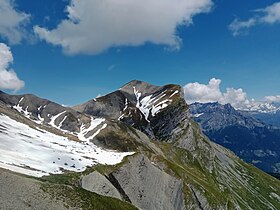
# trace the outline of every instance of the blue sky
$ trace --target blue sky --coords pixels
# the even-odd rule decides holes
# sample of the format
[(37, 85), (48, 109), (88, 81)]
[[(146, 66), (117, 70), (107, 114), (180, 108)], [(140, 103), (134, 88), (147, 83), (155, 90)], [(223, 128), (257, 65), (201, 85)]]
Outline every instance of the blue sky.
[[(80, 53), (68, 54), (64, 52), (61, 46), (50, 43), (35, 36), (32, 28), (37, 25), (50, 31), (56, 28), (61, 21), (67, 18), (65, 7), (71, 2), (66, 0), (36, 0), (22, 1), (16, 0), (13, 6), (17, 12), (23, 12), (30, 15), (29, 21), (24, 27), (25, 32), (31, 36), (22, 40), (21, 43), (12, 44), (2, 36), (0, 42), (4, 43), (9, 46), (14, 57), (14, 61), (11, 67), (16, 71), (18, 77), (25, 82), (25, 86), (16, 93), (32, 93), (42, 97), (50, 99), (63, 104), (72, 105), (84, 102), (100, 94), (105, 94), (118, 88), (133, 79), (143, 80), (152, 84), (161, 85), (169, 83), (175, 83), (183, 86), (191, 82), (198, 82), (206, 85), (211, 78), (217, 78), (221, 80), (221, 91), (225, 92), (230, 87), (243, 89), (249, 98), (261, 99), (266, 96), (279, 95), (280, 91), (279, 79), (280, 75), (280, 24), (276, 21), (271, 24), (263, 23), (257, 18), (263, 14), (253, 10), (264, 8), (277, 2), (268, 0), (264, 1), (246, 0), (220, 0), (214, 1), (210, 11), (195, 14), (192, 19), (193, 23), (189, 25), (178, 25), (176, 34), (181, 38), (182, 44), (179, 51), (166, 49), (166, 44), (143, 43), (139, 46), (123, 46), (111, 47), (100, 53)], [(257, 23), (235, 37), (228, 27), (237, 17), (240, 22), (255, 18)], [(14, 90), (4, 90), (9, 93)]]

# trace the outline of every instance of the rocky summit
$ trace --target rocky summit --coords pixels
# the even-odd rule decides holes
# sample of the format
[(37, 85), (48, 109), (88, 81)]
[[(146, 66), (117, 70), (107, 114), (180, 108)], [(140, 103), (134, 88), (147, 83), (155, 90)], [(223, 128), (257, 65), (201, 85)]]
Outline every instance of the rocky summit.
[[(229, 150), (209, 140), (202, 132), (198, 123), (193, 120), (189, 112), (189, 108), (184, 99), (182, 87), (175, 85), (155, 86), (141, 81), (134, 80), (114, 92), (73, 107), (64, 107), (56, 103), (30, 95), (10, 95), (0, 92), (0, 168), (0, 180), (1, 190), (0, 208), (9, 209), (138, 209), (148, 210), (153, 209), (171, 210), (196, 209), (201, 210), (216, 209), (251, 209), (258, 210), (268, 209), (275, 210), (280, 209), (280, 181), (263, 172), (252, 165), (244, 162)], [(16, 199), (17, 195), (21, 191), (25, 192), (20, 199)]]

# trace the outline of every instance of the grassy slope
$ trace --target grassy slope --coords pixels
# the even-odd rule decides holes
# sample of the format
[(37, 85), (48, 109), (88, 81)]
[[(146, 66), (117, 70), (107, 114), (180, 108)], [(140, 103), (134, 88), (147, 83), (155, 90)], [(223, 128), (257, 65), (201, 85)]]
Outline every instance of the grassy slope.
[(87, 191), (81, 188), (74, 186), (69, 185), (57, 184), (47, 182), (42, 184), (42, 189), (46, 192), (48, 193), (55, 199), (63, 200), (66, 204), (67, 206), (83, 208), (81, 209), (86, 210), (114, 210), (118, 209), (129, 210), (134, 210), (138, 209), (129, 203), (113, 198), (99, 195), (95, 193)]
[[(275, 209), (280, 209), (280, 203), (276, 199), (271, 197), (270, 193), (275, 192), (280, 192), (280, 181), (272, 177), (253, 166), (242, 161), (234, 155), (229, 152), (230, 158), (234, 160), (234, 164), (237, 170), (233, 169), (235, 171), (225, 170), (224, 166), (220, 166), (220, 161), (214, 158), (215, 166), (211, 174), (205, 166), (203, 158), (207, 159), (209, 157), (207, 153), (203, 154), (205, 151), (188, 152), (187, 150), (176, 148), (169, 144), (163, 144), (161, 143), (157, 145), (160, 146), (168, 158), (168, 160), (164, 160), (169, 169), (177, 176), (183, 180), (187, 186), (193, 186), (203, 192), (204, 195), (213, 209), (217, 209), (222, 204), (230, 209), (234, 209), (234, 203), (239, 205), (243, 209), (249, 209), (250, 207), (255, 210), (259, 209), (260, 210), (267, 209), (267, 205), (268, 205)], [(205, 136), (201, 135), (200, 130), (198, 126), (192, 126), (195, 136), (206, 144), (210, 144), (209, 143)], [(188, 196), (190, 189), (186, 188), (186, 200), (188, 200)], [(199, 158), (192, 158), (195, 152)]]
[[(213, 209), (217, 209), (222, 206), (227, 206), (228, 209), (233, 209), (237, 203), (242, 209), (249, 209), (250, 207), (255, 210), (260, 210), (267, 209), (267, 204), (270, 203), (272, 207), (280, 209), (280, 204), (270, 196), (270, 192), (280, 192), (280, 181), (270, 176), (251, 165), (242, 161), (230, 152), (227, 152), (233, 160), (239, 172), (235, 175), (231, 170), (227, 171), (220, 163), (217, 159), (214, 159), (215, 167), (210, 174), (208, 169), (205, 166), (205, 162), (209, 161), (207, 151), (200, 151), (190, 152), (186, 150), (175, 147), (172, 144), (153, 141), (163, 152), (164, 155), (159, 154), (144, 146), (138, 147), (138, 153), (143, 153), (154, 162), (160, 164), (164, 163), (166, 172), (183, 180), (184, 180), (184, 191), (186, 204), (191, 204), (195, 203), (192, 189), (200, 191), (207, 200), (209, 204)], [(130, 157), (126, 157), (122, 163), (114, 166), (109, 166), (99, 165), (93, 168), (89, 169), (82, 173), (66, 173), (62, 175), (49, 176), (44, 179), (49, 182), (59, 184), (64, 187), (65, 183), (69, 188), (51, 188), (52, 194), (60, 196), (65, 195), (66, 199), (69, 196), (73, 197), (73, 192), (75, 198), (84, 200), (91, 199), (84, 195), (88, 192), (77, 188), (77, 183), (81, 175), (89, 173), (96, 170), (103, 174), (108, 174), (124, 165)], [(195, 123), (192, 127), (196, 139), (211, 147), (211, 143), (200, 133), (199, 127)], [(98, 198), (101, 203), (110, 198)], [(195, 152), (201, 158), (193, 158)], [(123, 209), (128, 208), (124, 206), (116, 209)], [(119, 205), (128, 205), (123, 202)], [(88, 209), (88, 206), (83, 206), (84, 209)]]

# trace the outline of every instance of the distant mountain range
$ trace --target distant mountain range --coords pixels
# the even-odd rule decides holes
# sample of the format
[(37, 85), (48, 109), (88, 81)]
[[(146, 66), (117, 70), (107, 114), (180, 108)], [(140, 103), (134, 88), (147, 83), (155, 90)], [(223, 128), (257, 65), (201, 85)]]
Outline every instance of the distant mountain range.
[(252, 102), (248, 104), (246, 108), (243, 108), (240, 110), (245, 111), (259, 113), (276, 113), (276, 112), (280, 111), (280, 102), (270, 102), (266, 101), (262, 102), (258, 101), (252, 101)]
[(240, 111), (247, 115), (249, 115), (264, 122), (269, 125), (272, 125), (280, 127), (280, 102), (253, 102), (246, 108), (242, 108), (244, 109), (238, 110)]
[(230, 104), (222, 105), (218, 103), (207, 103), (203, 104), (199, 103), (190, 104), (190, 111), (195, 121), (200, 123), (204, 132), (209, 138), (231, 150), (245, 161), (250, 163), (269, 173), (280, 173), (280, 127), (274, 126), (278, 124), (275, 122), (273, 127), (272, 125), (265, 123), (269, 119), (261, 121), (255, 118), (261, 115), (265, 116), (272, 115), (277, 115), (278, 112), (269, 112), (245, 111), (235, 110)]
[(263, 122), (264, 122), (269, 125), (280, 127), (280, 110), (273, 112), (266, 112), (250, 111), (245, 111), (239, 110), (245, 114), (249, 115)]
[[(1, 208), (6, 209), (131, 209), (201, 210), (248, 209), (260, 210), (267, 209), (276, 210), (280, 209), (280, 181), (242, 160), (229, 150), (211, 141), (202, 133), (199, 125), (191, 117), (189, 110), (195, 110), (185, 103), (183, 89), (177, 85), (155, 86), (135, 79), (114, 92), (73, 107), (64, 107), (54, 102), (31, 95), (11, 95), (0, 92), (0, 169), (0, 186)], [(234, 125), (237, 120), (244, 129), (254, 130), (256, 134), (279, 135), (261, 122), (243, 116), (228, 105), (224, 107), (216, 104), (212, 107), (218, 113), (214, 118), (209, 110), (209, 122), (201, 123), (211, 130), (216, 128), (223, 129), (226, 123)], [(255, 141), (257, 146), (251, 148), (257, 150), (263, 147), (266, 152), (258, 151), (260, 155), (267, 154), (267, 148), (273, 153), (277, 148), (278, 142), (270, 143), (268, 148), (261, 140), (249, 140), (241, 144), (251, 147)], [(208, 115), (207, 111), (198, 106), (195, 119)], [(271, 149), (271, 143), (275, 148)], [(264, 129), (267, 133), (262, 133)]]

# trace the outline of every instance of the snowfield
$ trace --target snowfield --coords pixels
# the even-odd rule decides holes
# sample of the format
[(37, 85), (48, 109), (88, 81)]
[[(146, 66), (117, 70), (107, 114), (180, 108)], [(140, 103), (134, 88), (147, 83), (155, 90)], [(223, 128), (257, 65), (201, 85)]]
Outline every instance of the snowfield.
[[(78, 172), (85, 170), (87, 166), (92, 166), (98, 163), (112, 165), (120, 163), (125, 156), (134, 154), (134, 152), (126, 152), (124, 153), (110, 150), (106, 150), (98, 147), (89, 141), (89, 138), (82, 138), (80, 142), (72, 141), (65, 137), (56, 135), (41, 129), (34, 129), (22, 123), (16, 121), (5, 115), (0, 114), (0, 167), (5, 168), (20, 173), (37, 177), (52, 174), (59, 174), (66, 170)], [(93, 119), (91, 126), (94, 127), (102, 122)], [(89, 130), (83, 127), (83, 134), (87, 133)]]

